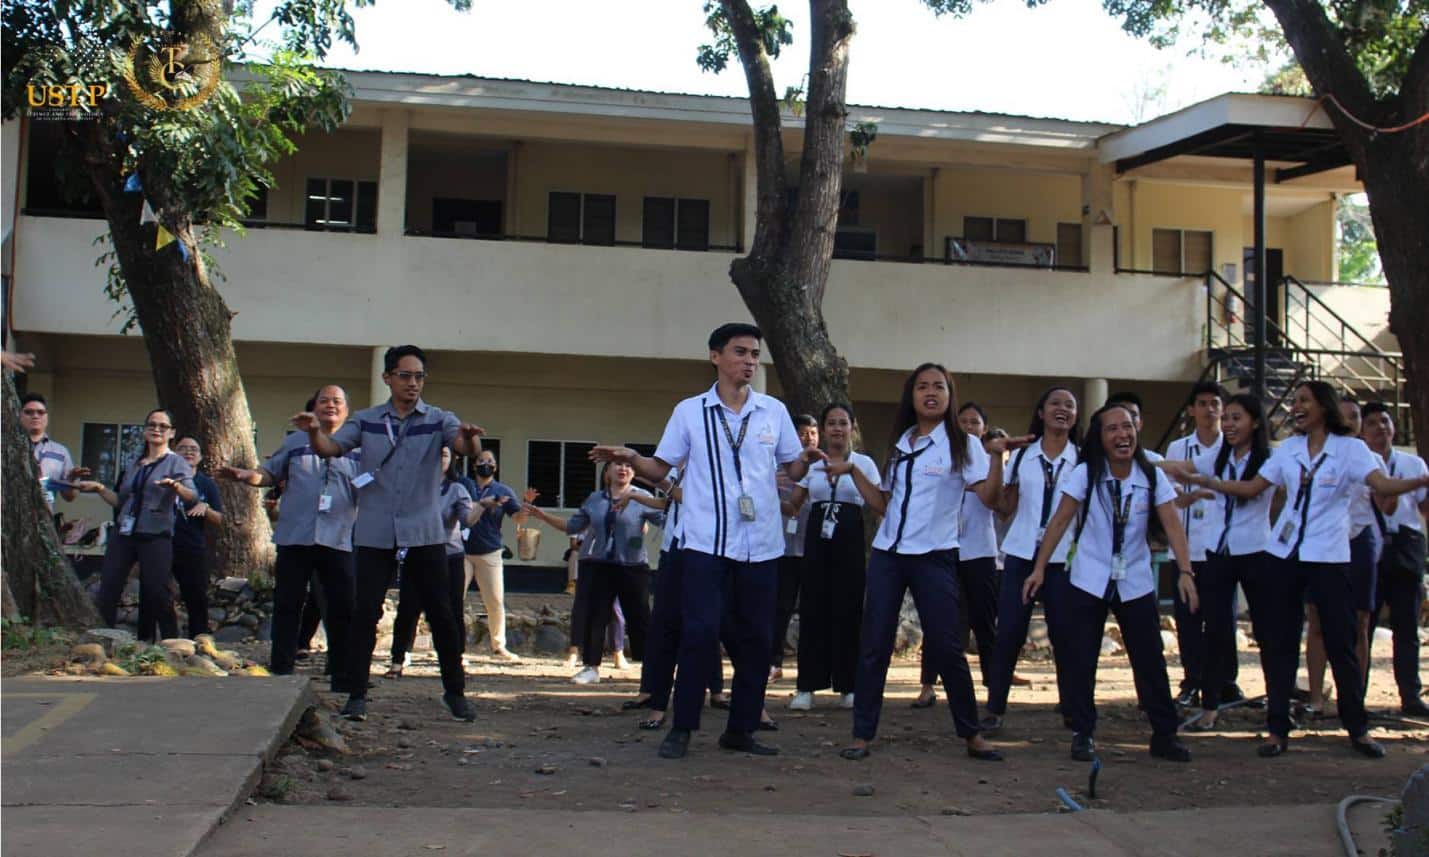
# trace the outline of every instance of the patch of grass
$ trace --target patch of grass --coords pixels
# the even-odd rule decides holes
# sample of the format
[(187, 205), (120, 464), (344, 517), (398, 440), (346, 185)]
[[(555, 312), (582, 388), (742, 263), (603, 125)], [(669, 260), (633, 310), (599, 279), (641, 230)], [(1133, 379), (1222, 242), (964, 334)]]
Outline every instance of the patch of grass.
[(279, 803), (283, 802), (291, 792), (295, 784), (294, 778), (287, 774), (279, 774), (265, 777), (258, 790), (259, 796), (266, 800)]
[(16, 620), (0, 619), (0, 645), (4, 651), (21, 653), (49, 647), (61, 641), (62, 633), (52, 628), (30, 624), (24, 616)]
[(166, 661), (165, 651), (159, 646), (140, 647), (134, 644), (128, 644), (116, 650), (114, 660), (124, 669), (132, 674), (142, 674), (155, 665)]

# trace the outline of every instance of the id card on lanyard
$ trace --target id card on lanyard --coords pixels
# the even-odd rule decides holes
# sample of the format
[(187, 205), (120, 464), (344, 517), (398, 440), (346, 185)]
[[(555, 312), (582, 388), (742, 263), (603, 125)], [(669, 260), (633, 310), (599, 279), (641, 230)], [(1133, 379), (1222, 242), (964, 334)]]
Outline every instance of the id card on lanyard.
[(364, 488), (373, 483), (382, 469), (390, 460), (401, 445), (416, 414), (415, 411), (403, 420), (400, 431), (393, 433), (391, 414), (384, 414), (384, 426), (391, 445), (389, 450), (382, 460), (374, 470), (360, 474), (352, 480), (352, 484), (359, 489)]
[(1112, 531), (1113, 551), (1110, 580), (1115, 581), (1124, 581), (1127, 575), (1127, 565), (1124, 553), (1125, 534), (1135, 491), (1134, 487), (1129, 487), (1123, 502), (1121, 480), (1112, 479), (1111, 484), (1112, 506)]
[[(1301, 478), (1294, 505), (1277, 535), (1278, 540), (1283, 544), (1292, 544), (1308, 520), (1314, 478), (1325, 460), (1328, 452), (1323, 452), (1308, 471), (1304, 465), (1300, 463)], [(1298, 512), (1299, 520), (1295, 520)]]
[(132, 499), (127, 512), (121, 515), (119, 521), (119, 533), (127, 536), (133, 534), (139, 514), (142, 512), (143, 496), (149, 478), (161, 460), (157, 460), (140, 468), (136, 473), (130, 485)]
[(1044, 479), (1042, 503), (1035, 543), (1039, 546), (1045, 538), (1046, 526), (1050, 518), (1055, 491), (1062, 470), (1066, 463), (1066, 459), (1060, 459), (1055, 470), (1045, 456), (1039, 453), (1039, 462), (1044, 474)]
[(837, 475), (830, 478), (830, 500), (825, 506), (820, 533), (823, 540), (832, 540), (837, 527), (840, 508), (840, 503), (836, 500), (838, 485), (841, 476)]
[(755, 506), (753, 498), (749, 494), (743, 473), (740, 451), (745, 439), (749, 422), (754, 412), (747, 413), (742, 419), (738, 436), (733, 434), (726, 419), (723, 406), (717, 403), (715, 409), (724, 434), (731, 449), (736, 478), (739, 484), (740, 493), (737, 500), (738, 510), (742, 521), (755, 521)]

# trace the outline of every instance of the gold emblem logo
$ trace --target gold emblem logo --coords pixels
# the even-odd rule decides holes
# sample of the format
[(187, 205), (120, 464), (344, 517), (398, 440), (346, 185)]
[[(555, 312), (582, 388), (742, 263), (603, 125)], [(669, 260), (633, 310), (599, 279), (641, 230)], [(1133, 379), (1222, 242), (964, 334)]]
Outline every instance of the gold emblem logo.
[(216, 89), (221, 79), (222, 55), (208, 38), (198, 35), (186, 42), (172, 41), (153, 50), (137, 39), (132, 44), (124, 66), (124, 80), (130, 92), (138, 102), (156, 111), (178, 111), (196, 108), (208, 100)]

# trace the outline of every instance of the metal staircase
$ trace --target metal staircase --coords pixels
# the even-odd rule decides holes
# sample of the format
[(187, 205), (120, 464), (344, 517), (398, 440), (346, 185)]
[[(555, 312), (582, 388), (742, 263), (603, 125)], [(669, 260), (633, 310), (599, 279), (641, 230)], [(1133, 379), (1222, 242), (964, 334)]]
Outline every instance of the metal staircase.
[[(1295, 388), (1305, 380), (1321, 379), (1333, 385), (1342, 397), (1361, 402), (1376, 400), (1386, 402), (1394, 415), (1400, 443), (1413, 444), (1413, 427), (1406, 394), (1401, 353), (1382, 350), (1323, 301), (1310, 288), (1293, 277), (1285, 277), (1280, 286), (1286, 308), (1283, 319), (1267, 318), (1266, 381), (1266, 410), (1272, 437), (1281, 439), (1291, 433), (1290, 406)], [(1255, 349), (1243, 320), (1252, 315), (1253, 307), (1244, 294), (1213, 271), (1205, 275), (1206, 312), (1204, 325), (1206, 365), (1199, 380), (1214, 380), (1234, 392), (1251, 390), (1254, 376)], [(1162, 450), (1170, 440), (1191, 430), (1183, 412), (1177, 414), (1155, 447)]]

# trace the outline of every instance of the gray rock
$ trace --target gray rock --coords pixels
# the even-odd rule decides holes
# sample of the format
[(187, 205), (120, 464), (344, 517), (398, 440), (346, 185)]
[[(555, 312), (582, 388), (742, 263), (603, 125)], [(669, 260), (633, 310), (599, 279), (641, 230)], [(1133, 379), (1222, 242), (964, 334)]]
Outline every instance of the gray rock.
[(1121, 645), (1114, 639), (1109, 636), (1104, 636), (1101, 645), (1100, 650), (1102, 655), (1114, 655), (1122, 651)]
[(222, 623), (226, 617), (226, 612), (224, 609), (217, 607), (213, 607), (208, 610), (208, 617), (211, 623)]
[(230, 576), (224, 578), (218, 582), (217, 586), (219, 590), (235, 594), (241, 592), (250, 585), (245, 577)]
[(238, 623), (244, 627), (250, 629), (256, 629), (260, 623), (259, 617), (251, 613), (245, 613), (238, 618)]
[(131, 606), (124, 606), (119, 608), (116, 614), (117, 621), (122, 624), (137, 624), (138, 608)]
[(327, 792), (327, 799), (331, 801), (340, 802), (352, 801), (354, 798), (352, 794), (338, 786), (334, 786)]
[(80, 638), (79, 643), (95, 643), (103, 647), (106, 655), (112, 657), (115, 649), (136, 642), (135, 635), (128, 631), (116, 628), (97, 628), (86, 631)]
[(608, 762), (605, 758), (596, 756), (589, 759), (589, 763), (592, 767), (603, 768), (607, 767)]
[(531, 640), (530, 649), (537, 654), (546, 655), (561, 655), (567, 651), (569, 641), (568, 632), (555, 625), (543, 623), (536, 628)]
[(351, 780), (361, 780), (367, 778), (367, 773), (365, 769), (359, 766), (354, 766), (342, 769), (338, 772), (340, 776), (344, 776)]
[(512, 627), (508, 621), (507, 638), (507, 645), (508, 649), (526, 649), (527, 635), (524, 629), (520, 627)]
[(136, 578), (128, 581), (121, 595), (121, 601), (129, 603), (137, 603), (140, 596), (140, 581)]
[(534, 772), (541, 775), (553, 775), (559, 770), (557, 766), (550, 764), (545, 764), (537, 767)]
[(259, 624), (256, 630), (256, 636), (259, 641), (271, 641), (272, 637), (272, 619), (265, 616)]
[(873, 796), (875, 792), (875, 788), (873, 784), (869, 783), (861, 783), (855, 785), (852, 790), (852, 795), (862, 797)]
[(330, 759), (318, 759), (315, 765), (316, 770), (320, 772), (329, 772), (333, 770), (336, 764)]
[[(1429, 835), (1429, 763), (1410, 776), (1402, 793), (1403, 818), (1402, 825), (1405, 830), (1419, 831), (1422, 835)], [(1409, 850), (1397, 853), (1409, 854)]]
[(230, 625), (220, 629), (213, 635), (216, 643), (237, 643), (242, 642), (251, 638), (252, 634), (250, 630), (238, 625)]
[(917, 648), (922, 645), (923, 635), (921, 627), (921, 621), (910, 594), (906, 594), (900, 611), (895, 641), (895, 652), (906, 652)]

